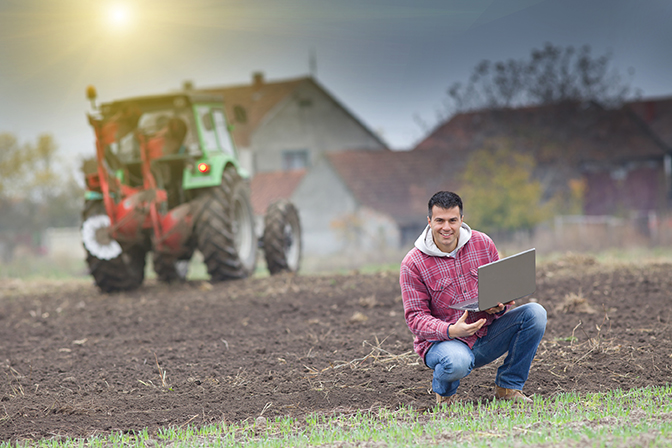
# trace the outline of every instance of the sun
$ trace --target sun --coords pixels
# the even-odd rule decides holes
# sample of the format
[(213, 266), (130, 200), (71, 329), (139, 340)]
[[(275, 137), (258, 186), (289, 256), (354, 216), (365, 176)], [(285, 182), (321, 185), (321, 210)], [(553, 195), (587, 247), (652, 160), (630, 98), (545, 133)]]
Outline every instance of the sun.
[(127, 4), (121, 3), (115, 3), (109, 5), (107, 12), (107, 18), (109, 23), (116, 28), (124, 28), (129, 26), (132, 21), (132, 12), (130, 8)]

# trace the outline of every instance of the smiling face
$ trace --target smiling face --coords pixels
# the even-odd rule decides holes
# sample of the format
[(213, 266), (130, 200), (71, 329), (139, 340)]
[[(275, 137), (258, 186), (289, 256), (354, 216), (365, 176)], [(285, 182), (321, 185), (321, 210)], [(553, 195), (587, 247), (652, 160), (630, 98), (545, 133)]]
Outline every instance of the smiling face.
[(434, 242), (441, 251), (448, 253), (452, 252), (457, 246), (459, 238), (460, 230), (463, 220), (459, 207), (454, 207), (449, 209), (445, 209), (434, 205), (432, 208), (432, 215), (427, 219), (431, 229)]

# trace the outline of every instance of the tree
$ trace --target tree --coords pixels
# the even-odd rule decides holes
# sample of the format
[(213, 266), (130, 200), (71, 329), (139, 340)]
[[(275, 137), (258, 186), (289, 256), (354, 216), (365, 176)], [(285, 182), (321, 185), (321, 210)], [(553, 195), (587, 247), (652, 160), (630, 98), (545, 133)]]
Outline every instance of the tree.
[(7, 133), (0, 133), (0, 197), (6, 194), (7, 189), (11, 186), (14, 180), (20, 177), (20, 171), (24, 163), (23, 160), (22, 148), (18, 145), (16, 138), (12, 135)]
[(0, 133), (0, 244), (5, 260), (10, 259), (13, 248), (19, 234), (38, 234), (50, 227), (73, 226), (78, 224), (83, 190), (78, 184), (71, 173), (67, 174), (59, 170), (56, 144), (51, 136), (47, 134), (39, 136), (36, 143), (19, 144), (15, 137), (8, 133)]
[(546, 105), (567, 102), (587, 103), (594, 102), (606, 107), (614, 107), (619, 105), (631, 95), (630, 87), (617, 70), (611, 68), (612, 54), (608, 53), (595, 57), (591, 53), (591, 49), (587, 44), (577, 50), (573, 46), (561, 47), (548, 43), (541, 49), (533, 49), (528, 59), (491, 62), (485, 59), (476, 65), (467, 83), (463, 84), (458, 82), (451, 85), (448, 91), (455, 112), (461, 112), (477, 109), (488, 109), (514, 107), (529, 105)]
[(484, 147), (474, 152), (467, 163), (463, 176), (461, 192), (465, 202), (465, 217), (472, 226), (487, 233), (510, 232), (517, 230), (530, 230), (540, 223), (551, 217), (552, 201), (548, 201), (545, 205), (541, 205), (543, 190), (540, 182), (531, 178), (535, 165), (533, 156), (513, 151), (510, 141), (502, 140), (488, 141)]
[(59, 181), (59, 176), (54, 170), (54, 164), (57, 147), (52, 137), (47, 134), (40, 135), (35, 145), (28, 143), (19, 146), (17, 139), (13, 135), (3, 132), (0, 136), (0, 195), (18, 198), (27, 197), (28, 195), (43, 194), (58, 187)]

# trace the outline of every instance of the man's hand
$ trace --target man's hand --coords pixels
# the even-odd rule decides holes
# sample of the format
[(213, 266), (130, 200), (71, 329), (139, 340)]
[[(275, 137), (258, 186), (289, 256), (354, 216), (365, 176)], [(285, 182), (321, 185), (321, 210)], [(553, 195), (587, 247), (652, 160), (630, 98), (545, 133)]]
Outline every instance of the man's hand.
[(511, 301), (505, 304), (499, 303), (498, 304), (498, 305), (489, 309), (485, 310), (486, 313), (491, 314), (495, 314), (500, 312), (504, 310), (506, 305), (515, 305), (515, 301)]
[(462, 337), (467, 337), (472, 335), (475, 333), (485, 324), (486, 320), (485, 318), (480, 319), (477, 321), (470, 324), (466, 323), (466, 319), (468, 315), (468, 311), (465, 311), (463, 315), (460, 317), (456, 323), (450, 325), (448, 332), (451, 338)]

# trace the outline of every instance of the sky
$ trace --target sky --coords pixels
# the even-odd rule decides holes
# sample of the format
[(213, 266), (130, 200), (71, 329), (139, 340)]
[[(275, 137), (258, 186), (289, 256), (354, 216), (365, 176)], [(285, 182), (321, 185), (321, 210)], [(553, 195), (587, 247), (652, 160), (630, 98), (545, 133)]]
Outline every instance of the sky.
[(672, 96), (672, 0), (11, 0), (0, 0), (0, 132), (12, 133), (22, 142), (34, 142), (43, 133), (53, 134), (61, 154), (74, 165), (94, 152), (93, 134), (85, 118), (91, 107), (85, 96), (86, 85), (95, 85), (101, 102), (137, 95), (162, 93), (180, 88), (187, 79), (197, 88), (249, 83), (253, 72), (262, 71), (269, 82), (310, 75), (310, 57), (314, 54), (317, 81), (349, 110), (394, 149), (410, 149), (427, 134), (415, 116), (432, 128), (445, 108), (448, 87), (456, 82), (465, 82), (475, 65), (482, 60), (500, 61), (525, 58), (548, 43), (561, 47), (590, 45), (593, 55), (612, 54), (612, 67), (625, 75), (634, 68), (630, 82), (645, 98)]

